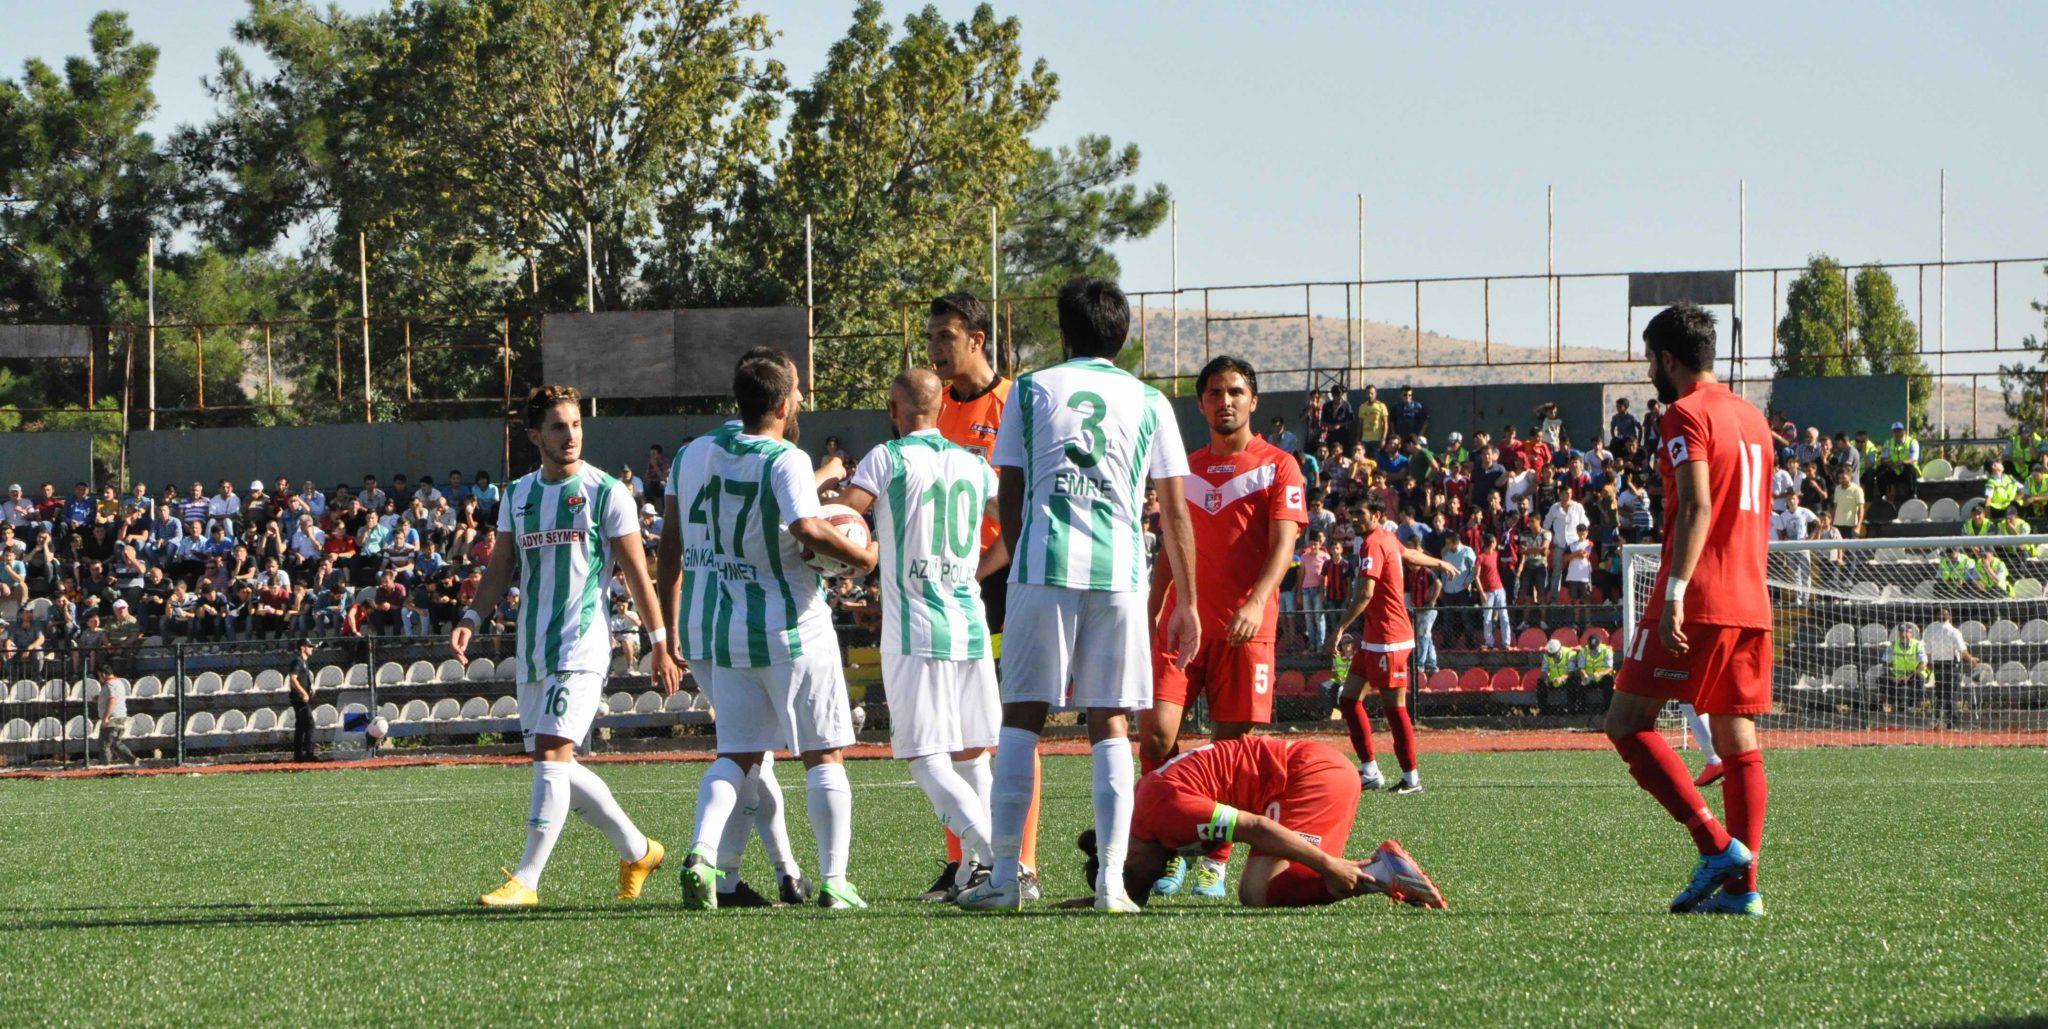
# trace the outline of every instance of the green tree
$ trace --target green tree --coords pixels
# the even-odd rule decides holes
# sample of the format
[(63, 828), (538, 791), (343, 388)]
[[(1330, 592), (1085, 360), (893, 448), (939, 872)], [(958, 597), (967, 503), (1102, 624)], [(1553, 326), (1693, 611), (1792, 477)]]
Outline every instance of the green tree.
[[(2017, 426), (2039, 427), (2048, 424), (2048, 336), (2030, 334), (2021, 341), (2025, 358), (2010, 364), (2000, 364), (1999, 373), (2003, 409), (2011, 423)], [(2048, 303), (2037, 300), (2030, 303), (2033, 310), (2044, 317), (2044, 325), (2048, 325)], [(2048, 275), (2048, 266), (2044, 266), (2044, 275)]]
[(1872, 374), (1906, 376), (1909, 381), (1911, 422), (1919, 432), (1929, 428), (1928, 412), (1933, 390), (1937, 388), (1919, 351), (1920, 341), (1918, 329), (1898, 296), (1896, 283), (1888, 272), (1871, 264), (1860, 269), (1853, 282), (1852, 299), (1856, 345)]
[[(141, 126), (157, 109), (152, 84), (158, 53), (155, 47), (138, 43), (124, 15), (106, 11), (90, 21), (90, 55), (66, 58), (60, 71), (39, 59), (27, 60), (20, 80), (0, 80), (0, 317), (20, 321), (107, 324), (115, 284), (131, 277), (142, 264), (149, 239), (171, 224), (176, 205), (176, 171)], [(37, 373), (48, 400), (75, 403), (84, 399), (75, 378), (47, 362)], [(112, 382), (108, 336), (94, 334), (101, 384)]]
[(1864, 369), (1862, 358), (1851, 347), (1847, 338), (1851, 320), (1849, 285), (1842, 265), (1824, 253), (1811, 256), (1806, 270), (1792, 280), (1787, 289), (1786, 310), (1778, 325), (1778, 352), (1773, 362), (1776, 373), (1787, 376), (1834, 376), (1860, 374)]

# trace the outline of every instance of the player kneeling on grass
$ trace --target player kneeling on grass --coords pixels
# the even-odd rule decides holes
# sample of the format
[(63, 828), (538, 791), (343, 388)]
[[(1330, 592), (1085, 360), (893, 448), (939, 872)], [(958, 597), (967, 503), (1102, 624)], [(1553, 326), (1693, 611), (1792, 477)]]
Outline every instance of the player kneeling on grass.
[(881, 550), (883, 683), (890, 709), (893, 756), (909, 762), (913, 779), (931, 802), (942, 824), (960, 838), (964, 852), (947, 899), (987, 878), (993, 863), (988, 796), (963, 774), (977, 772), (981, 754), (998, 742), (1001, 711), (989, 630), (978, 583), (1007, 563), (1007, 550), (999, 540), (984, 553), (979, 546), (981, 520), (995, 513), (996, 472), (976, 454), (945, 439), (936, 429), (943, 385), (933, 372), (919, 367), (900, 374), (891, 387), (887, 408), (899, 438), (874, 447), (860, 462), (840, 499), (855, 512), (873, 513)]
[(646, 879), (664, 860), (662, 845), (644, 835), (623, 812), (600, 777), (574, 760), (574, 745), (588, 734), (601, 700), (612, 653), (604, 604), (607, 566), (616, 561), (653, 641), (651, 677), (668, 695), (676, 691), (681, 672), (670, 656), (660, 607), (648, 575), (635, 504), (624, 484), (582, 461), (580, 397), (573, 388), (547, 385), (533, 392), (526, 406), (527, 434), (542, 456), (541, 468), (510, 483), (498, 512), (495, 546), (473, 600), (450, 635), (451, 650), (465, 664), (473, 630), (496, 607), (516, 574), (525, 599), (517, 625), (517, 698), (522, 735), (534, 761), (527, 838), (522, 859), (502, 885), (479, 899), (487, 907), (536, 905), (539, 881), (570, 810), (607, 835), (620, 857), (618, 900), (638, 899)]
[[(1129, 846), (1123, 865), (1123, 882), (1131, 898), (1142, 904), (1169, 861), (1178, 853), (1203, 853), (1217, 843), (1244, 842), (1253, 848), (1240, 881), (1239, 897), (1247, 907), (1305, 907), (1377, 893), (1410, 905), (1442, 909), (1448, 905), (1431, 879), (1396, 841), (1385, 841), (1363, 862), (1343, 855), (1356, 815), (1362, 786), (1350, 762), (1336, 749), (1314, 741), (1245, 736), (1184, 752), (1141, 780), (1137, 788)], [(1099, 865), (1092, 831), (1082, 835), (1080, 846), (1088, 858), (1087, 877), (1094, 883)], [(1063, 906), (1088, 906), (1090, 897)]]

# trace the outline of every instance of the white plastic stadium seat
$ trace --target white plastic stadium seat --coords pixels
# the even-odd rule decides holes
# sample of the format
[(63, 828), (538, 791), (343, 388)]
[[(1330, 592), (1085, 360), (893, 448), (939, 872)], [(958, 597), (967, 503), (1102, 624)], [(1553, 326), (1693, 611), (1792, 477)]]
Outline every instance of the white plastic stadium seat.
[(616, 692), (606, 698), (606, 711), (613, 714), (622, 714), (631, 711), (634, 705), (634, 696), (628, 692)]
[(36, 700), (40, 689), (37, 684), (30, 680), (18, 680), (12, 685), (11, 700), (16, 703), (27, 703)]
[(360, 663), (349, 665), (346, 672), (345, 678), (346, 684), (360, 686), (369, 685), (369, 671), (367, 665)]
[(259, 671), (254, 678), (254, 689), (258, 692), (277, 692), (287, 688), (284, 674), (276, 668), (268, 668)]
[(486, 698), (478, 697), (472, 697), (462, 702), (460, 717), (466, 720), (476, 720), (488, 717), (490, 705)]
[(424, 721), (429, 717), (430, 709), (426, 701), (416, 699), (407, 702), (402, 709), (397, 720), (404, 722), (419, 722)]
[(296, 712), (291, 708), (280, 709), (278, 720), (278, 728), (282, 730), (290, 730), (296, 727)]
[(313, 710), (315, 728), (334, 728), (340, 724), (340, 714), (333, 705), (324, 704)]
[(248, 692), (254, 687), (254, 677), (246, 670), (237, 669), (229, 673), (225, 678), (223, 683), (224, 691), (230, 693), (243, 693)]
[(28, 740), (32, 736), (33, 728), (29, 722), (20, 718), (15, 718), (9, 720), (0, 732), (0, 741), (11, 742), (20, 742)]
[(424, 660), (418, 660), (411, 663), (406, 670), (405, 681), (410, 684), (430, 684), (435, 681), (436, 667), (432, 662)]
[(135, 715), (131, 717), (128, 728), (128, 735), (133, 738), (147, 738), (156, 734), (155, 720), (147, 713)]
[(2036, 618), (2030, 620), (2021, 627), (2021, 641), (2025, 643), (2048, 643), (2048, 620)]
[(445, 698), (435, 703), (430, 714), (429, 721), (450, 721), (458, 719), (461, 713), (461, 704), (453, 698)]
[(1935, 522), (1953, 522), (1961, 520), (1960, 507), (1953, 498), (1943, 497), (1938, 499), (1929, 507), (1929, 520)]
[(2030, 680), (2035, 683), (2048, 683), (2048, 659), (2034, 664), (2030, 673)]
[(85, 739), (90, 730), (86, 718), (82, 715), (71, 716), (65, 725), (65, 738), (70, 740)]
[(1988, 637), (1988, 629), (1984, 624), (1975, 620), (1966, 620), (1958, 626), (1960, 632), (1966, 644), (1973, 645), (1984, 643)]
[(1864, 623), (1857, 631), (1857, 643), (1861, 646), (1876, 646), (1885, 644), (1889, 639), (1891, 630), (1889, 626), (1879, 623)]
[(277, 712), (270, 708), (259, 708), (248, 722), (248, 728), (253, 732), (270, 732), (276, 730), (278, 719)]
[(2013, 582), (2013, 598), (2019, 600), (2039, 599), (2044, 594), (2044, 586), (2039, 580), (2029, 577), (2023, 577)]
[(516, 698), (509, 696), (501, 696), (492, 702), (490, 710), (491, 716), (500, 718), (515, 717), (519, 714)]
[(478, 658), (471, 661), (465, 672), (464, 678), (469, 681), (485, 681), (499, 678), (500, 672), (497, 664), (491, 658)]
[(648, 691), (641, 694), (634, 706), (635, 713), (644, 714), (651, 714), (661, 710), (663, 695), (658, 691)]
[(1996, 680), (1999, 684), (2010, 686), (2024, 684), (2029, 681), (2030, 670), (2022, 663), (2015, 661), (2008, 661), (1999, 665), (1996, 674)]
[(1915, 523), (1928, 521), (1929, 508), (1925, 501), (1918, 498), (1911, 498), (1900, 505), (1896, 517), (1896, 521), (1904, 523)]
[(379, 704), (378, 715), (384, 718), (389, 722), (395, 722), (399, 720), (400, 708), (395, 702), (386, 702)]
[(201, 711), (188, 716), (185, 727), (185, 735), (190, 736), (201, 736), (210, 734), (215, 731), (215, 720), (211, 712)]
[(2015, 643), (2019, 641), (2020, 629), (2018, 625), (2010, 620), (2001, 618), (1994, 621), (1989, 627), (1987, 635), (1987, 642), (1995, 644)]
[(665, 699), (663, 706), (664, 712), (677, 713), (688, 712), (693, 696), (681, 690)]
[(441, 661), (435, 674), (439, 682), (450, 683), (463, 681), (465, 674), (465, 670), (461, 662), (451, 658)]
[(28, 603), (27, 610), (34, 615), (37, 621), (41, 622), (46, 620), (52, 601), (48, 598), (36, 598)]
[(217, 725), (218, 731), (224, 733), (238, 733), (248, 729), (248, 718), (242, 710), (230, 710), (223, 713)]
[(384, 662), (377, 667), (377, 683), (381, 686), (397, 685), (406, 682), (405, 667), (396, 662)]
[(1890, 671), (1887, 666), (1876, 665), (1866, 668), (1864, 676), (1864, 684), (1869, 687), (1879, 687), (1889, 682)]
[(1953, 466), (1948, 460), (1937, 457), (1923, 463), (1921, 467), (1921, 479), (1927, 481), (1937, 481), (1949, 479), (1955, 475), (1955, 470)]
[(329, 689), (337, 687), (343, 684), (346, 678), (346, 670), (340, 665), (324, 665), (315, 672), (315, 684), (317, 688)]
[(145, 675), (140, 677), (134, 682), (132, 696), (138, 699), (147, 699), (157, 696), (162, 688), (162, 684), (158, 677), (151, 675)]
[(191, 680), (191, 693), (198, 695), (212, 695), (221, 692), (223, 681), (221, 676), (217, 672), (208, 671), (201, 673)]
[(1883, 595), (1883, 590), (1879, 584), (1865, 581), (1855, 583), (1850, 590), (1851, 595), (1862, 598), (1873, 600), (1879, 599)]
[(60, 702), (66, 700), (67, 687), (63, 680), (52, 680), (45, 681), (40, 692), (40, 698), (46, 702)]
[(1937, 580), (1931, 579), (1923, 579), (1915, 583), (1908, 592), (1908, 596), (1917, 599), (1931, 599), (1937, 595), (1939, 586)]

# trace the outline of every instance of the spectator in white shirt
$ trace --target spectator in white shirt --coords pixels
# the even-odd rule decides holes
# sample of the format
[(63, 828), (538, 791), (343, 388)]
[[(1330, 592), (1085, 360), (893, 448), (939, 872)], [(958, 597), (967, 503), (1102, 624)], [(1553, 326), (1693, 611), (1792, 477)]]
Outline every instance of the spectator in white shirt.
[(311, 562), (320, 560), (326, 540), (326, 534), (320, 529), (311, 515), (301, 515), (298, 529), (294, 534), (291, 544), (294, 553), (303, 561)]
[(219, 491), (207, 501), (208, 530), (219, 525), (231, 539), (235, 534), (235, 524), (242, 511), (242, 502), (231, 482), (224, 479), (219, 482)]
[(1773, 511), (1781, 513), (1785, 511), (1787, 498), (1798, 494), (1799, 479), (1793, 468), (1792, 460), (1788, 457), (1782, 460), (1772, 477)]
[(1942, 608), (1937, 621), (1929, 626), (1923, 636), (1923, 642), (1932, 672), (1936, 707), (1941, 713), (1945, 726), (1955, 728), (1958, 713), (1957, 703), (1962, 687), (1961, 664), (1966, 663), (1973, 669), (1980, 663), (1954, 624), (1951, 610)]
[(1779, 512), (1771, 520), (1771, 540), (1805, 540), (1818, 520), (1814, 513), (1801, 505), (1798, 495), (1794, 493), (1784, 498)]
[(1591, 524), (1583, 504), (1564, 493), (1545, 515), (1541, 526), (1549, 533), (1553, 546), (1546, 590), (1548, 594), (1555, 595), (1567, 566), (1571, 547), (1580, 536), (1580, 529)]

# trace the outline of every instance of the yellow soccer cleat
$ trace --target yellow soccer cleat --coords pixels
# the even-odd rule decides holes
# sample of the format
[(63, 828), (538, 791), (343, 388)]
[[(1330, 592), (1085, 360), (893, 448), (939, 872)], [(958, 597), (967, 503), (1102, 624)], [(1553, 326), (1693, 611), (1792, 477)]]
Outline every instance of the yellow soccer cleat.
[(535, 890), (516, 879), (509, 870), (501, 869), (506, 878), (501, 886), (479, 898), (479, 903), (485, 906), (498, 907), (529, 907), (537, 905), (539, 898)]
[(636, 900), (641, 896), (644, 884), (648, 877), (662, 865), (665, 857), (665, 848), (657, 841), (648, 836), (646, 853), (637, 861), (619, 861), (618, 889), (614, 899), (621, 900)]

